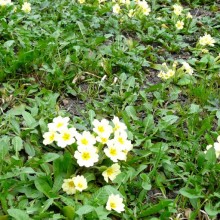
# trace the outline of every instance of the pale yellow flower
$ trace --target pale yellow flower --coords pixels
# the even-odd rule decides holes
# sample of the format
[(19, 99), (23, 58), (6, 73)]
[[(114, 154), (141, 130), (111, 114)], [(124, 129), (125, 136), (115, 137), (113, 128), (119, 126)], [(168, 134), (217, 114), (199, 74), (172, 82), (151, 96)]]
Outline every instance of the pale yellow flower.
[(100, 121), (99, 122), (96, 118), (92, 123), (94, 127), (93, 130), (94, 132), (100, 136), (110, 136), (110, 135), (113, 131), (112, 126), (109, 125), (109, 121), (105, 119), (103, 119)]
[(96, 143), (96, 139), (95, 139), (94, 135), (93, 135), (88, 131), (83, 131), (83, 132), (81, 135), (80, 133), (76, 134), (76, 138), (78, 146), (88, 147), (92, 146)]
[(0, 6), (4, 6), (9, 5), (7, 6), (14, 4), (10, 1), (12, 0), (0, 0)]
[(174, 14), (178, 15), (177, 16), (181, 15), (183, 8), (181, 5), (174, 4), (176, 5), (173, 6), (174, 10)]
[(186, 18), (191, 19), (193, 18), (190, 12), (188, 12)]
[(64, 148), (69, 145), (73, 144), (75, 141), (75, 139), (74, 138), (77, 133), (75, 128), (69, 128), (71, 129), (65, 128), (67, 129), (64, 129), (58, 134), (56, 136), (57, 145), (62, 148)]
[(120, 4), (115, 4), (113, 7), (113, 13), (118, 14), (119, 14), (121, 9), (119, 5)]
[(87, 181), (85, 177), (81, 175), (77, 175), (76, 177), (73, 177), (73, 181), (75, 186), (75, 189), (81, 192), (87, 188), (88, 187), (87, 185)]
[(214, 44), (216, 41), (212, 38), (210, 34), (205, 33), (205, 35), (199, 38), (199, 44), (203, 46), (207, 46), (206, 45), (210, 46), (214, 46)]
[(75, 194), (76, 192), (76, 190), (74, 182), (72, 178), (70, 179), (64, 179), (64, 184), (63, 182), (62, 187), (63, 191), (64, 191), (69, 195)]
[(79, 149), (79, 146), (77, 151), (75, 151), (74, 156), (77, 160), (77, 162), (79, 165), (80, 166), (90, 167), (94, 165), (94, 163), (98, 162), (99, 155), (97, 153), (97, 149), (94, 147), (80, 147)]
[(61, 118), (63, 117), (59, 116), (53, 119), (53, 123), (49, 123), (48, 125), (49, 131), (62, 131), (62, 130), (67, 128), (69, 120), (69, 118), (67, 117)]
[(177, 26), (175, 27), (179, 30), (183, 29), (184, 26), (184, 22), (179, 20), (178, 20), (175, 26)]
[(110, 168), (109, 166), (102, 174), (106, 182), (108, 182), (108, 180), (109, 178), (112, 182), (116, 177), (117, 175), (121, 173), (120, 169), (120, 165), (119, 167), (118, 163), (113, 164)]
[(114, 210), (119, 213), (122, 213), (120, 212), (124, 211), (124, 207), (125, 205), (123, 203), (123, 199), (118, 195), (111, 194), (108, 199), (106, 206), (106, 209), (109, 210)]
[(31, 9), (31, 4), (27, 2), (24, 2), (21, 9), (23, 11), (26, 13), (30, 13)]
[(85, 0), (79, 0), (77, 1), (81, 4), (85, 3)]
[(134, 15), (134, 10), (132, 9), (130, 9), (128, 13), (128, 17), (133, 17)]
[(193, 71), (192, 67), (186, 62), (183, 62), (183, 67), (188, 74), (191, 75), (192, 75)]
[(44, 141), (43, 139), (43, 144), (46, 145), (53, 143), (56, 139), (58, 134), (54, 131), (48, 131), (50, 132), (45, 132), (43, 135)]

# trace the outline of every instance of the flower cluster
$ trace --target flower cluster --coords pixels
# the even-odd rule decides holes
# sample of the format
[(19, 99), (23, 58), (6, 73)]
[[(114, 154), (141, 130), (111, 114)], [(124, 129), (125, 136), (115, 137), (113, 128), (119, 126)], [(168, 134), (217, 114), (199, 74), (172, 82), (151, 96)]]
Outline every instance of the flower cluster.
[(166, 80), (173, 77), (174, 76), (180, 76), (186, 74), (192, 75), (193, 71), (193, 69), (186, 61), (182, 62), (182, 66), (179, 68), (177, 68), (178, 63), (176, 60), (171, 67), (168, 67), (166, 63), (163, 63), (162, 66), (162, 70), (159, 72), (158, 77), (164, 80)]
[(64, 191), (69, 195), (75, 194), (77, 190), (81, 192), (87, 188), (87, 181), (85, 177), (81, 175), (77, 175), (76, 177), (73, 177), (69, 179), (64, 179), (64, 181), (62, 185), (62, 187), (63, 191)]
[(203, 46), (207, 46), (205, 45), (210, 46), (214, 46), (215, 41), (216, 43), (215, 39), (212, 38), (210, 34), (205, 33), (205, 35), (199, 38), (199, 43), (198, 41), (199, 45)]
[[(28, 2), (24, 2), (21, 8), (22, 11), (26, 13), (30, 13), (31, 9), (31, 4)], [(0, 0), (0, 6), (5, 7), (3, 6), (8, 6), (13, 5), (13, 1), (12, 3), (11, 0)], [(16, 5), (14, 8), (14, 11), (18, 10), (17, 9)]]
[(216, 155), (216, 158), (219, 158), (220, 156), (220, 136), (217, 137), (217, 142), (214, 143), (212, 147), (212, 145), (208, 145), (206, 148), (206, 151), (203, 153), (207, 153), (208, 150), (213, 147), (215, 151)]
[(100, 121), (96, 119), (92, 122), (93, 128), (93, 132), (85, 131), (80, 133), (73, 127), (69, 126), (69, 117), (63, 117), (59, 116), (54, 118), (52, 123), (48, 124), (48, 131), (43, 134), (43, 144), (46, 145), (56, 142), (57, 146), (64, 148), (75, 143), (77, 146), (73, 155), (77, 162), (80, 167), (90, 167), (99, 161), (99, 153), (103, 156), (110, 159), (114, 164), (106, 169), (102, 174), (107, 183), (110, 178), (111, 182), (121, 172), (120, 167), (117, 162), (124, 160), (125, 161), (127, 157), (128, 152), (132, 150), (133, 146), (130, 140), (128, 140), (127, 131), (126, 133), (127, 128), (125, 124), (119, 120), (119, 118), (115, 116), (111, 122), (106, 119), (103, 119)]
[(124, 4), (127, 7), (128, 11), (128, 17), (132, 17), (136, 15), (142, 15), (140, 14), (147, 16), (151, 11), (151, 10), (148, 4), (145, 0), (140, 1), (140, 0), (131, 1), (129, 0), (117, 0), (119, 1), (114, 0), (115, 4), (114, 4), (112, 9), (113, 11), (113, 13), (118, 14), (121, 12), (121, 8)]
[[(184, 11), (183, 7), (180, 5), (176, 4), (174, 5), (173, 6), (173, 12), (175, 16), (174, 20), (175, 24), (175, 27), (179, 30), (183, 29), (184, 27), (184, 20), (189, 19), (187, 20), (192, 19), (192, 16), (190, 12), (187, 12), (187, 14), (183, 13)], [(182, 18), (179, 18), (180, 17)]]

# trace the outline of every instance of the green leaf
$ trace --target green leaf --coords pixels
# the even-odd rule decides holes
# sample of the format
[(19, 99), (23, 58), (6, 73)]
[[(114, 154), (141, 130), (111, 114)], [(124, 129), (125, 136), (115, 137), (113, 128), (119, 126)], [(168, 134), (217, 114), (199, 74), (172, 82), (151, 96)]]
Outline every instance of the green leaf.
[(148, 190), (152, 189), (151, 188), (151, 183), (150, 178), (146, 175), (148, 174), (143, 173), (141, 174), (140, 175), (141, 179), (143, 180), (141, 184), (143, 189)]
[(0, 138), (0, 144), (1, 142), (0, 147), (0, 161), (4, 161), (5, 159), (5, 157), (9, 151), (10, 144), (9, 141), (10, 141), (9, 137), (5, 136), (6, 137)]
[(60, 155), (56, 153), (47, 153), (45, 154), (44, 154), (42, 158), (44, 162), (50, 162), (55, 160), (60, 157)]
[(27, 215), (25, 211), (19, 209), (15, 209), (11, 208), (12, 209), (8, 209), (8, 214), (16, 220), (30, 220), (31, 218)]
[(35, 128), (38, 124), (36, 121), (29, 112), (24, 111), (23, 113), (22, 111), (22, 115), (28, 128)]
[(71, 206), (65, 206), (62, 211), (63, 211), (64, 216), (67, 217), (67, 220), (74, 220), (75, 218), (75, 208)]
[(218, 209), (214, 207), (209, 203), (208, 202), (205, 206), (205, 210), (209, 216), (215, 217), (216, 215), (220, 213), (220, 209)]
[(179, 190), (179, 193), (185, 197), (189, 198), (190, 199), (194, 199), (201, 198), (205, 197), (203, 195), (202, 196), (200, 191), (196, 191), (195, 189), (183, 188)]
[(94, 209), (94, 207), (90, 205), (85, 205), (81, 207), (76, 211), (76, 215), (77, 213), (80, 217), (81, 216), (85, 214), (87, 214), (93, 211)]
[(170, 125), (174, 124), (178, 119), (179, 117), (175, 115), (169, 115), (162, 117), (163, 120)]
[(139, 218), (144, 217), (155, 214), (157, 214), (162, 211), (166, 208), (167, 208), (174, 203), (170, 200), (163, 200), (158, 203), (159, 204), (154, 205), (147, 209), (142, 212), (141, 213), (139, 216)]
[(21, 138), (17, 136), (13, 138), (12, 141), (12, 145), (13, 145), (16, 152), (20, 152), (18, 151), (22, 150), (23, 146), (23, 142)]
[(134, 106), (127, 106), (125, 109), (125, 111), (129, 117), (133, 119), (133, 120), (137, 120), (138, 119), (135, 108)]

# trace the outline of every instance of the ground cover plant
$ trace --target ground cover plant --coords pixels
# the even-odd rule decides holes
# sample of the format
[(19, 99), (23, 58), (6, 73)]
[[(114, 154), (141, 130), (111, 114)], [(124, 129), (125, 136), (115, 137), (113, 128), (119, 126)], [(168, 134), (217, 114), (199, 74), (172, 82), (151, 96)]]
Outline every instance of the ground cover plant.
[(75, 220), (86, 219), (124, 219), (129, 220), (144, 219), (170, 219), (175, 220), (184, 219), (215, 220), (220, 219), (220, 78), (220, 1), (194, 0), (190, 1), (154, 0), (150, 1), (138, 0), (64, 0), (20, 1), (0, 0), (0, 168), (0, 220), (59, 219)]

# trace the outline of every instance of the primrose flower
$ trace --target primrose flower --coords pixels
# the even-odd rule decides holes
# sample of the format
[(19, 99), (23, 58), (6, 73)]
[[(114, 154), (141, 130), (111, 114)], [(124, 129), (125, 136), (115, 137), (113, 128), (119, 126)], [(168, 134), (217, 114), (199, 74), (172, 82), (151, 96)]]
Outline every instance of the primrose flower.
[(27, 2), (24, 2), (21, 9), (23, 11), (26, 13), (30, 13), (31, 9), (31, 4)]
[(67, 129), (63, 129), (59, 134), (57, 134), (56, 138), (57, 144), (59, 147), (64, 148), (68, 145), (74, 144), (75, 140), (74, 138), (77, 133), (75, 128), (69, 128), (71, 129), (65, 128)]
[(108, 147), (104, 149), (104, 152), (108, 158), (109, 157), (113, 162), (118, 162), (118, 160), (126, 160), (126, 154), (117, 146), (115, 144), (114, 140), (111, 140), (107, 142)]
[(183, 29), (184, 26), (184, 22), (179, 20), (178, 20), (175, 26), (177, 26), (175, 27), (179, 30)]
[(70, 179), (64, 179), (64, 184), (63, 182), (62, 187), (63, 191), (64, 191), (69, 195), (75, 194), (76, 192), (76, 190), (74, 182), (72, 178)]
[(125, 205), (123, 203), (123, 199), (118, 195), (111, 194), (108, 198), (107, 204), (106, 205), (106, 209), (109, 210), (115, 210), (116, 212), (121, 213), (123, 210), (124, 212), (124, 207)]
[(115, 4), (113, 7), (113, 13), (118, 14), (119, 14), (121, 9), (119, 5), (120, 4)]
[(109, 178), (112, 182), (116, 177), (117, 175), (121, 173), (120, 169), (120, 165), (119, 167), (118, 163), (113, 164), (110, 168), (109, 166), (102, 174), (106, 182), (108, 182), (108, 180)]
[(81, 4), (85, 3), (85, 0), (79, 0), (77, 1)]
[(100, 136), (97, 136), (96, 138), (97, 142), (99, 142), (103, 144), (106, 144), (109, 140), (110, 134), (111, 133)]
[(183, 67), (189, 75), (192, 75), (193, 71), (192, 67), (186, 62), (183, 62)]
[(127, 138), (127, 133), (125, 132), (119, 132), (121, 133), (116, 133), (114, 139), (113, 139), (116, 146), (117, 146), (121, 149), (125, 149), (125, 147), (128, 141)]
[(183, 7), (180, 5), (175, 4), (173, 7), (174, 9), (174, 14), (178, 15), (177, 16), (181, 15), (182, 11), (183, 11)]
[(208, 150), (213, 147), (214, 147), (215, 152), (216, 154), (216, 158), (219, 158), (220, 156), (220, 136), (217, 137), (217, 142), (214, 143), (214, 146), (210, 145), (207, 145), (206, 150), (206, 151), (203, 152), (206, 153), (207, 153), (207, 150)]
[(132, 9), (130, 9), (128, 13), (128, 17), (130, 17), (130, 18), (134, 16), (134, 10)]
[(49, 123), (48, 125), (49, 131), (62, 131), (62, 130), (67, 128), (69, 120), (70, 120), (69, 117), (65, 117), (63, 118), (60, 116), (57, 117), (53, 119), (53, 123)]
[(85, 177), (81, 175), (82, 176), (78, 175), (75, 177), (73, 177), (73, 181), (75, 186), (75, 189), (81, 192), (87, 188), (88, 187), (87, 185), (87, 181)]
[(13, 3), (12, 4), (11, 0), (0, 0), (0, 6), (12, 5)]
[(210, 34), (205, 33), (205, 35), (204, 36), (199, 38), (199, 44), (203, 46), (207, 46), (206, 45), (210, 46), (214, 46), (214, 44), (216, 41), (212, 38)]
[(96, 143), (96, 140), (94, 136), (88, 131), (83, 131), (83, 133), (81, 134), (78, 133), (76, 136), (78, 146), (83, 146), (87, 147), (92, 146)]
[(122, 122), (120, 122), (119, 118), (116, 116), (115, 115), (112, 121), (114, 125), (113, 131), (116, 132), (122, 132), (127, 130), (127, 129), (126, 125)]
[(193, 18), (190, 12), (188, 12), (186, 18), (188, 19), (192, 19)]
[(48, 145), (52, 143), (57, 139), (57, 135), (59, 135), (54, 131), (48, 131), (50, 132), (45, 132), (43, 135), (44, 141), (43, 139), (43, 144), (46, 145)]
[(146, 1), (142, 1), (138, 2), (138, 5), (141, 9), (144, 15), (149, 15), (149, 14), (151, 10), (149, 6)]
[(90, 167), (94, 165), (94, 163), (98, 162), (98, 159), (99, 155), (97, 153), (97, 149), (94, 147), (78, 147), (78, 151), (75, 151), (74, 156), (77, 160), (77, 162), (79, 165), (80, 166)]
[(96, 119), (92, 122), (92, 123), (94, 127), (93, 130), (94, 132), (100, 136), (108, 136), (112, 133), (113, 129), (112, 128), (109, 124), (109, 121), (105, 119), (102, 119), (101, 122)]

